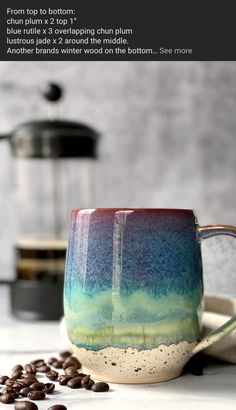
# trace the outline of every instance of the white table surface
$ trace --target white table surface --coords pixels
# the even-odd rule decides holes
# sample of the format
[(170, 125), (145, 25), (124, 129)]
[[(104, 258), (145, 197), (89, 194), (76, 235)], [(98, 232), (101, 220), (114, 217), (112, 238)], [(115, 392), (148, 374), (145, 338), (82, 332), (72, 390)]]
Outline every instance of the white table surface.
[[(39, 409), (45, 410), (53, 404), (65, 404), (69, 410), (124, 410), (128, 409), (143, 410), (161, 409), (170, 410), (205, 410), (236, 409), (236, 365), (222, 364), (212, 364), (205, 369), (205, 374), (199, 377), (187, 374), (172, 381), (157, 384), (139, 385), (126, 385), (110, 384), (110, 391), (105, 393), (96, 393), (82, 389), (72, 390), (56, 384), (56, 392), (44, 401), (37, 402)], [(4, 319), (0, 320), (0, 374), (10, 374), (12, 367), (18, 363), (24, 364), (37, 358), (48, 358), (67, 348), (66, 343), (60, 332), (59, 323), (27, 323), (14, 320), (9, 317), (6, 321), (6, 314)], [(13, 409), (14, 404), (6, 405), (0, 404), (0, 410)]]

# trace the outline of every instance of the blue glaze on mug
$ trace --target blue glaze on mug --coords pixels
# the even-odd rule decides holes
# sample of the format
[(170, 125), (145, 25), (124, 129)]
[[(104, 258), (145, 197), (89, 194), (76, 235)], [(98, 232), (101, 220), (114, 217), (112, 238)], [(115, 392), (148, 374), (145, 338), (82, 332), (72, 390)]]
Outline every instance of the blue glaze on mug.
[(203, 290), (201, 257), (196, 218), (193, 212), (189, 210), (147, 209), (92, 209), (88, 210), (74, 210), (72, 214), (69, 244), (67, 256), (64, 295), (65, 317), (70, 340), (78, 347), (95, 350), (110, 346), (120, 348), (151, 349), (161, 344), (169, 345), (184, 341), (193, 342), (199, 340), (201, 327), (200, 319)]

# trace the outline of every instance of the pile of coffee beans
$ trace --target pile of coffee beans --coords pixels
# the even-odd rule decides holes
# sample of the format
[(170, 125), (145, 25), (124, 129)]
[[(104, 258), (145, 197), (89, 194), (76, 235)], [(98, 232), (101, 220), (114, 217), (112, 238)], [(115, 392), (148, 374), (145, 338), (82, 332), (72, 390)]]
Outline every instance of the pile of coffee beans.
[[(52, 357), (46, 362), (42, 359), (38, 359), (24, 365), (19, 364), (15, 365), (10, 376), (4, 375), (0, 376), (0, 385), (2, 385), (2, 389), (0, 392), (0, 403), (8, 404), (15, 403), (14, 409), (19, 410), (37, 410), (38, 407), (34, 401), (44, 400), (47, 395), (53, 395), (55, 388), (55, 381), (60, 385), (66, 386), (71, 389), (77, 389), (82, 388), (96, 392), (105, 392), (109, 390), (109, 385), (104, 382), (96, 382), (91, 379), (89, 375), (79, 372), (79, 370), (82, 366), (79, 360), (68, 351), (60, 352), (59, 358)], [(48, 410), (68, 410), (65, 406), (60, 404), (56, 404), (48, 408)], [(37, 377), (38, 373), (46, 377), (50, 382), (44, 383), (40, 382)], [(30, 400), (19, 400), (17, 399), (26, 398)], [(64, 373), (59, 374), (59, 371)]]

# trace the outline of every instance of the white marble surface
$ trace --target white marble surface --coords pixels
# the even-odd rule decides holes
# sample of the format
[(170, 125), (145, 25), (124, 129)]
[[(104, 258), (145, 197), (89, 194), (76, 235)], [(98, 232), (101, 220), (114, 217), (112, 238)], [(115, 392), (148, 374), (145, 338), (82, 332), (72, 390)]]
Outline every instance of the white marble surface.
[[(110, 410), (123, 409), (148, 410), (165, 408), (165, 410), (193, 410), (201, 408), (201, 410), (235, 409), (236, 401), (236, 366), (224, 364), (214, 364), (205, 368), (205, 374), (199, 378), (188, 374), (172, 381), (158, 384), (142, 385), (125, 385), (111, 384), (109, 392), (99, 394), (81, 389), (73, 390), (57, 385), (56, 393), (42, 402), (38, 402), (39, 410), (45, 410), (52, 405), (57, 403), (65, 404), (69, 410)], [(41, 357), (46, 359), (67, 346), (60, 333), (59, 323), (49, 323), (29, 324), (12, 320), (0, 326), (0, 374), (8, 374), (15, 363), (26, 363), (33, 359)], [(0, 404), (0, 410), (14, 408), (14, 406)]]

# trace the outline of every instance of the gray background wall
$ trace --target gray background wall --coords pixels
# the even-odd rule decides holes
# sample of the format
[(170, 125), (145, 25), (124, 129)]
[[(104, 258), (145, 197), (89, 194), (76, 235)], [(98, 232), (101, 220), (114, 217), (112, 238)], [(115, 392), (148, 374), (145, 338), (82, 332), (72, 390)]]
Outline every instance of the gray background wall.
[[(99, 183), (99, 191), (93, 206), (174, 207), (195, 208), (201, 224), (217, 223), (236, 224), (236, 192), (235, 188), (236, 164), (236, 62), (134, 62), (16, 62), (0, 62), (0, 133), (4, 133), (22, 121), (45, 116), (46, 110), (42, 100), (38, 96), (38, 88), (47, 81), (57, 81), (66, 87), (66, 94), (59, 108), (65, 117), (89, 123), (98, 129), (102, 135), (100, 147), (100, 160), (97, 172)], [(236, 296), (236, 241), (232, 238), (219, 237), (203, 243), (203, 255), (205, 271), (205, 291), (225, 293)], [(13, 277), (13, 261), (12, 248), (15, 210), (10, 187), (12, 180), (12, 164), (6, 142), (1, 142), (0, 149), (0, 279)], [(80, 206), (79, 199), (75, 206)]]

